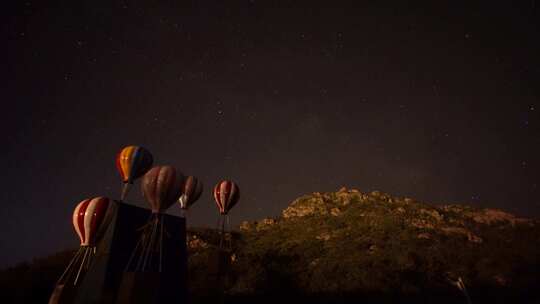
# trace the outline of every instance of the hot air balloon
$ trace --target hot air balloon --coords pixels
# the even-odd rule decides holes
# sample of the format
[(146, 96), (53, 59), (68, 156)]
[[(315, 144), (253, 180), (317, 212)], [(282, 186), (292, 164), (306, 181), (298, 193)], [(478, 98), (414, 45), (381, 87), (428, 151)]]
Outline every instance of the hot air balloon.
[[(228, 213), (236, 204), (240, 197), (240, 191), (238, 186), (232, 181), (225, 180), (220, 182), (214, 187), (213, 191), (213, 195), (221, 216), (218, 222), (218, 227), (221, 226), (220, 248), (222, 248), (226, 237), (226, 224), (228, 225), (227, 229), (230, 230), (230, 225)], [(230, 240), (228, 246), (231, 247), (231, 243)]]
[(185, 180), (182, 189), (182, 193), (179, 198), (178, 201), (183, 214), (181, 215), (185, 215), (184, 212), (186, 212), (190, 207), (192, 205), (199, 199), (202, 193), (203, 189), (203, 185), (196, 177), (192, 176), (188, 176)]
[(151, 208), (152, 214), (147, 225), (143, 228), (141, 236), (137, 245), (128, 263), (126, 270), (139, 272), (154, 271), (161, 272), (162, 268), (162, 246), (165, 228), (163, 213), (177, 201), (182, 191), (183, 175), (170, 166), (157, 166), (148, 171), (144, 176), (141, 185), (143, 195), (148, 202)]
[(238, 201), (240, 197), (240, 192), (238, 186), (234, 182), (225, 180), (218, 183), (214, 188), (213, 195), (221, 215), (227, 215), (232, 208)]
[(58, 281), (50, 301), (50, 303), (55, 303), (55, 299), (59, 297), (58, 293), (62, 291), (66, 285), (76, 286), (80, 281), (81, 276), (88, 270), (96, 253), (96, 246), (106, 230), (113, 215), (116, 206), (114, 202), (105, 197), (97, 197), (90, 199), (86, 199), (80, 202), (74, 210), (72, 217), (73, 226), (80, 240), (80, 247), (70, 262)]
[(122, 180), (123, 184), (121, 195), (121, 200), (124, 200), (128, 192), (130, 187), (136, 179), (143, 175), (151, 168), (153, 161), (152, 154), (144, 148), (139, 146), (125, 146), (118, 154), (116, 158), (116, 165)]

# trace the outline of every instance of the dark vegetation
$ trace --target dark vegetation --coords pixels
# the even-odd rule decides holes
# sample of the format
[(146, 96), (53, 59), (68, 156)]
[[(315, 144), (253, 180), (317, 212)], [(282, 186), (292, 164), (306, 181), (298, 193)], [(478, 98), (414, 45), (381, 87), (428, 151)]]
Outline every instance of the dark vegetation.
[[(192, 229), (188, 235), (190, 293), (192, 302), (271, 303), (289, 301), (320, 303), (356, 303), (360, 301), (378, 303), (466, 303), (464, 295), (455, 284), (459, 277), (464, 281), (473, 303), (540, 303), (540, 297), (536, 290), (540, 273), (540, 229), (537, 221), (519, 218), (499, 210), (479, 209), (458, 205), (434, 206), (403, 198), (397, 198), (378, 192), (364, 194), (354, 190), (342, 189), (335, 193), (316, 193), (299, 198), (288, 207), (280, 218), (241, 223), (240, 230), (232, 234), (233, 243), (231, 253), (219, 254), (217, 233), (209, 229)], [(63, 252), (50, 257), (19, 265), (0, 272), (0, 282), (7, 300), (1, 303), (45, 303), (56, 280), (73, 252)]]
[(43, 258), (35, 259), (27, 263), (22, 263), (4, 270), (0, 271), (0, 285), (1, 289), (0, 296), (0, 303), (47, 303), (55, 283), (60, 276), (69, 261), (75, 253), (75, 250), (68, 250)]

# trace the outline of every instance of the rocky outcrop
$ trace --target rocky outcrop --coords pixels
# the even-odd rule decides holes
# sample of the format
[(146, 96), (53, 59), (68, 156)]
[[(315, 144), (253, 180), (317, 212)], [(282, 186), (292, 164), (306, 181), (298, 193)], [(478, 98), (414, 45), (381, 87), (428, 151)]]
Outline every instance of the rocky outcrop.
[(427, 220), (423, 219), (414, 218), (410, 220), (410, 222), (411, 226), (421, 229), (435, 229), (435, 225), (431, 222)]
[(254, 225), (254, 223), (247, 221), (242, 221), (239, 227), (240, 231), (247, 232), (253, 229)]
[(470, 231), (464, 228), (460, 227), (445, 227), (441, 228), (441, 230), (448, 235), (456, 234), (457, 235), (461, 235), (467, 238), (468, 241), (475, 243), (482, 243), (482, 238), (474, 234)]
[(316, 239), (326, 241), (330, 240), (331, 236), (330, 232), (324, 231), (322, 233), (316, 236)]
[(517, 217), (509, 213), (500, 210), (494, 209), (484, 209), (471, 215), (470, 215), (475, 222), (490, 225), (497, 223), (506, 222), (513, 226), (519, 223), (528, 223), (532, 222), (531, 220)]
[(187, 244), (189, 249), (196, 249), (194, 250), (201, 249), (205, 249), (209, 247), (209, 244), (203, 240), (198, 237), (197, 235), (192, 235), (188, 240), (188, 244)]
[(270, 228), (279, 222), (275, 219), (271, 218), (264, 218), (264, 219), (257, 221), (250, 222), (246, 221), (242, 222), (239, 227), (241, 231), (247, 232), (252, 231), (261, 231), (266, 230)]
[[(441, 277), (451, 273), (456, 279), (461, 277), (467, 286), (492, 286), (496, 288), (512, 288), (519, 270), (519, 281), (537, 282), (537, 275), (528, 269), (539, 269), (540, 251), (535, 244), (540, 234), (533, 221), (519, 218), (508, 213), (492, 209), (480, 209), (462, 205), (437, 206), (376, 191), (363, 193), (358, 190), (342, 187), (336, 192), (317, 192), (295, 199), (282, 213), (282, 217), (241, 223), (241, 242), (231, 242), (238, 247), (231, 257), (232, 269), (236, 269), (231, 289), (237, 292), (256, 292), (260, 286), (278, 286), (280, 291), (285, 278), (306, 293), (347, 292), (361, 290), (382, 291), (402, 288), (401, 292), (407, 293), (411, 290), (438, 290), (446, 293), (449, 281)], [(203, 252), (191, 254), (192, 259), (199, 258), (202, 265), (193, 269), (204, 269), (206, 261), (203, 242), (190, 240), (189, 247)], [(528, 275), (527, 279), (521, 279), (522, 275)]]
[(325, 215), (329, 213), (329, 211), (322, 197), (315, 195), (312, 197), (302, 197), (292, 202), (282, 213), (283, 218), (287, 219), (292, 218), (302, 217), (314, 215)]
[(435, 221), (437, 222), (441, 222), (443, 219), (443, 215), (442, 217), (441, 213), (434, 209), (428, 210), (430, 209), (420, 209), (420, 213), (421, 213), (430, 217)]
[(277, 224), (277, 220), (275, 219), (270, 218), (266, 218), (256, 222), (256, 228), (255, 226), (256, 231), (261, 231), (269, 229), (274, 225)]

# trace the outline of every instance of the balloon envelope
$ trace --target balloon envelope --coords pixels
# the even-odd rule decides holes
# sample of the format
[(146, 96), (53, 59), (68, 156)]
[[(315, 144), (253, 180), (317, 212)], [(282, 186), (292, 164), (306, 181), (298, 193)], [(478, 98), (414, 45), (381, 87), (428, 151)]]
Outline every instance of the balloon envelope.
[(214, 188), (213, 193), (216, 204), (221, 214), (227, 214), (238, 201), (240, 197), (240, 191), (238, 186), (234, 182), (225, 180), (218, 183)]
[(180, 204), (181, 209), (186, 210), (198, 200), (202, 194), (203, 188), (202, 182), (199, 181), (196, 177), (192, 176), (188, 176), (185, 180), (182, 189), (182, 193), (178, 201)]
[(94, 246), (110, 222), (110, 214), (114, 203), (106, 197), (95, 197), (97, 198), (88, 199), (81, 201), (76, 207), (72, 216), (74, 228), (79, 237), (82, 246)]
[(143, 195), (150, 205), (153, 213), (160, 213), (168, 208), (177, 201), (181, 193), (182, 189), (183, 176), (180, 172), (176, 172), (175, 168), (168, 166), (156, 166), (148, 171), (144, 176), (141, 184)]
[(153, 158), (151, 153), (143, 147), (137, 146), (127, 146), (120, 151), (117, 156), (116, 161), (116, 165), (122, 179), (123, 183), (133, 183), (133, 181), (146, 173), (151, 167), (153, 162)]

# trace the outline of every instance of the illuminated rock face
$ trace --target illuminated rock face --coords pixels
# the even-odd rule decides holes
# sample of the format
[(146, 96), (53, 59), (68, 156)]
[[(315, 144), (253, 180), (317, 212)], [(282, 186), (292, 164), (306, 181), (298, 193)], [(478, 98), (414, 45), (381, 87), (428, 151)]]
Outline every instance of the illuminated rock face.
[(338, 202), (342, 206), (348, 206), (352, 201), (361, 202), (366, 202), (373, 198), (361, 193), (359, 190), (353, 189), (349, 189), (342, 187), (337, 193), (324, 193), (316, 192), (311, 195), (306, 195), (299, 198), (292, 202), (286, 209), (282, 211), (282, 215), (285, 219), (289, 218), (302, 217), (314, 215), (325, 215), (329, 214), (336, 216), (341, 212), (335, 203)]
[[(404, 291), (446, 288), (446, 281), (440, 283), (428, 279), (446, 273), (454, 273), (464, 278), (466, 284), (486, 284), (490, 286), (512, 286), (515, 276), (509, 269), (529, 269), (540, 257), (540, 251), (534, 244), (535, 235), (540, 235), (538, 221), (519, 218), (500, 210), (475, 208), (464, 205), (453, 205), (439, 206), (417, 201), (411, 198), (397, 197), (378, 191), (364, 193), (342, 187), (336, 192), (316, 192), (296, 198), (282, 213), (282, 217), (265, 224), (266, 220), (242, 223), (241, 228), (246, 241), (241, 249), (260, 257), (273, 257), (260, 264), (249, 262), (250, 266), (262, 273), (287, 273), (298, 286), (302, 286), (304, 292), (352, 292), (356, 290), (384, 290), (402, 286)], [(256, 288), (240, 277), (238, 286), (255, 292)], [(274, 259), (298, 263), (283, 268)], [(519, 282), (533, 282), (535, 276), (531, 275), (526, 279), (519, 278)], [(240, 253), (239, 264), (247, 263)], [(500, 247), (501, 242), (507, 242), (504, 248)], [(416, 279), (410, 282), (410, 274)], [(396, 279), (392, 284), (388, 278)], [(514, 248), (527, 248), (519, 251)], [(493, 265), (506, 265), (499, 268)]]

